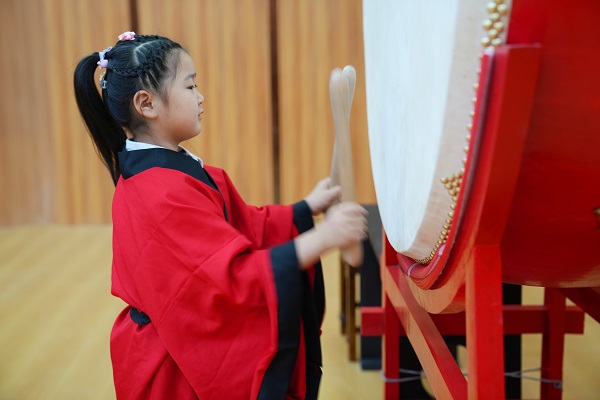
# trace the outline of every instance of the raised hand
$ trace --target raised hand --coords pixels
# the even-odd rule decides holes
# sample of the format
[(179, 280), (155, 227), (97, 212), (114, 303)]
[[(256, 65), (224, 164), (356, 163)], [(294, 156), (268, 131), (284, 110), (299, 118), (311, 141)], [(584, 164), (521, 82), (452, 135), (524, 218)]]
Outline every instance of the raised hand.
[(341, 187), (338, 185), (332, 185), (332, 180), (328, 177), (319, 181), (310, 193), (304, 198), (311, 210), (313, 215), (316, 215), (326, 211), (332, 205), (339, 202), (341, 199)]

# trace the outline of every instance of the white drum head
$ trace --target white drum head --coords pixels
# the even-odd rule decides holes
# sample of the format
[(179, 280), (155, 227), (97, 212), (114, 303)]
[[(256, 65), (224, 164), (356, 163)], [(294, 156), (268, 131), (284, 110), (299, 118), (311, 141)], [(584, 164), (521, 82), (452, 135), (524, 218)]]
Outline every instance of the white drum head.
[(428, 262), (444, 239), (451, 224), (457, 189), (462, 177), (474, 105), (474, 85), (477, 81), (483, 37), (487, 36), (482, 24), (491, 17), (487, 5), (489, 1), (471, 0), (363, 0), (363, 18), (368, 126), (373, 175), (379, 209), (388, 239), (396, 251), (421, 262)]

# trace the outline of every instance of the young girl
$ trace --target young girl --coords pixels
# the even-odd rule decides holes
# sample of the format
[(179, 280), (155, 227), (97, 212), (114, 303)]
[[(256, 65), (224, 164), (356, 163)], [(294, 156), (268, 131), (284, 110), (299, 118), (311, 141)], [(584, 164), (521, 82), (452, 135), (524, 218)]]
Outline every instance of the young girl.
[[(112, 293), (128, 305), (118, 317), (111, 332), (111, 355), (117, 398), (130, 399), (317, 399), (321, 370), (320, 327), (324, 310), (324, 291), (319, 256), (331, 248), (352, 246), (366, 237), (366, 213), (357, 203), (338, 203), (340, 187), (330, 187), (327, 179), (320, 181), (305, 199), (291, 206), (272, 205), (258, 208), (245, 204), (224, 170), (204, 165), (202, 160), (179, 145), (200, 133), (204, 98), (196, 89), (196, 74), (191, 57), (179, 44), (161, 36), (140, 36), (130, 31), (120, 35), (116, 45), (83, 58), (76, 68), (74, 82), (77, 104), (93, 140), (116, 185), (113, 202), (113, 246)], [(329, 209), (325, 218), (314, 228), (312, 216)], [(94, 76), (98, 66), (102, 72), (98, 89)]]

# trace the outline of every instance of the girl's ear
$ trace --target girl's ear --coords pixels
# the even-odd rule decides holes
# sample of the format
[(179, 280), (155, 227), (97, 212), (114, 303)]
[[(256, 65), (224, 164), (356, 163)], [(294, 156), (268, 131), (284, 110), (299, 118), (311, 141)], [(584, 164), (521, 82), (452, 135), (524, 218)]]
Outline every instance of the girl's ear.
[(145, 90), (139, 90), (134, 96), (133, 101), (134, 107), (140, 116), (150, 119), (155, 119), (158, 115), (158, 109), (159, 105), (155, 96), (151, 93)]

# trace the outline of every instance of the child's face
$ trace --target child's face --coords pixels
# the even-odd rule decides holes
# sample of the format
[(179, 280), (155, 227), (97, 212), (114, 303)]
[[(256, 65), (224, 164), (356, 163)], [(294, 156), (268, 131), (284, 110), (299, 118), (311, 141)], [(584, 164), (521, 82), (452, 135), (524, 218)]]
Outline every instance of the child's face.
[(194, 65), (190, 56), (186, 52), (181, 51), (179, 57), (179, 65), (176, 74), (167, 91), (167, 103), (162, 110), (160, 118), (163, 132), (171, 141), (178, 143), (192, 138), (199, 134), (201, 130), (201, 122), (203, 110), (201, 106), (204, 100), (203, 96), (198, 92), (195, 81), (196, 75)]

